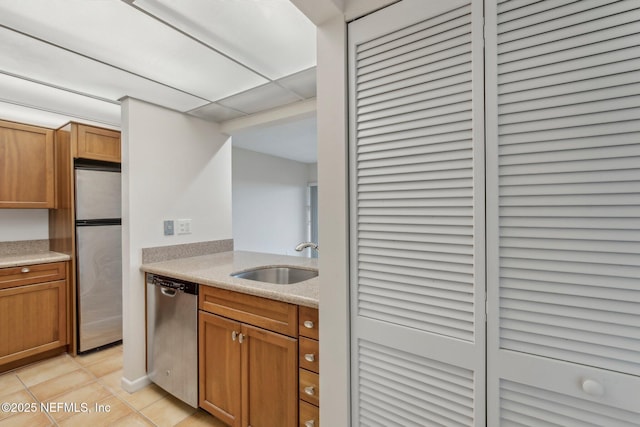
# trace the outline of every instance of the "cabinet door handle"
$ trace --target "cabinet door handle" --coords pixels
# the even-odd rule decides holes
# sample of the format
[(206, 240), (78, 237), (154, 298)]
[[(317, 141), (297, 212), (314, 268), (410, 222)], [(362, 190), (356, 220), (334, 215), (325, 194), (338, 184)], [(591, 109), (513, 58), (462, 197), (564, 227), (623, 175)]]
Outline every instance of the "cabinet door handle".
[(305, 354), (304, 357), (306, 361), (310, 362), (314, 362), (315, 360), (315, 355), (313, 354)]
[(23, 267), (21, 270), (22, 273), (29, 273), (30, 271), (31, 270), (27, 267)]
[(314, 327), (314, 322), (309, 320), (305, 321), (304, 320), (303, 326), (309, 329), (313, 329)]
[(244, 336), (241, 332), (238, 336), (239, 343), (242, 344), (245, 336)]
[(314, 427), (315, 425), (315, 421), (313, 420), (309, 420), (307, 421), (306, 421), (304, 425), (306, 426), (304, 427)]
[(232, 341), (236, 341), (236, 339), (238, 335), (239, 334), (235, 331), (232, 331), (231, 335)]
[(315, 395), (315, 390), (314, 386), (309, 386), (304, 388), (304, 392), (308, 395), (312, 396)]

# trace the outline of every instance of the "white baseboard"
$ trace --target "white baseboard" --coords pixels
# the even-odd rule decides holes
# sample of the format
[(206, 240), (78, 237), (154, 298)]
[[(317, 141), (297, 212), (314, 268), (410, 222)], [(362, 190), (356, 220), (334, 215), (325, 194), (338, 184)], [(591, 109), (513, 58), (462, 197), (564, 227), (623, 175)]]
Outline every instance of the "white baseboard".
[(126, 392), (133, 393), (143, 388), (151, 383), (151, 382), (147, 375), (146, 375), (132, 381), (124, 377), (121, 380), (121, 386)]

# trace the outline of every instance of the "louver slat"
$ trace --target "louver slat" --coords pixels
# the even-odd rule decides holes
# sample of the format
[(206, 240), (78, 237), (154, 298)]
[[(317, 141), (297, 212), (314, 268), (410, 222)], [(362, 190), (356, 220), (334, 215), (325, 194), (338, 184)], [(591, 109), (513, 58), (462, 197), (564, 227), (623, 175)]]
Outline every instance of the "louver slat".
[(624, 13), (605, 16), (601, 16), (596, 20), (584, 20), (578, 25), (572, 25), (565, 27), (559, 27), (551, 31), (537, 34), (535, 37), (528, 37), (514, 40), (509, 42), (503, 41), (498, 48), (498, 53), (505, 53), (535, 47), (559, 40), (570, 39), (574, 37), (581, 37), (594, 33), (605, 31), (619, 27), (626, 27), (627, 23), (633, 25), (638, 18), (632, 13)]
[[(500, 259), (499, 326), (500, 348), (639, 376), (638, 355), (640, 351), (640, 231), (640, 28), (640, 2), (635, 0), (615, 1), (586, 0), (577, 2), (510, 2), (499, 6), (498, 27), (498, 138)], [(577, 399), (505, 381), (501, 399), (503, 421), (507, 425), (596, 425), (619, 426), (637, 424), (639, 415)]]
[(441, 14), (430, 19), (373, 39), (369, 41), (359, 44), (356, 56), (359, 61), (382, 52), (396, 49), (414, 41), (417, 39), (423, 39), (431, 35), (441, 32), (442, 25), (449, 25), (454, 28), (460, 25), (458, 23), (450, 24), (455, 20), (459, 19), (463, 16), (463, 22), (467, 24), (471, 11), (471, 7), (466, 5)]
[(510, 425), (545, 426), (550, 425), (568, 427), (600, 426), (615, 427), (628, 427), (637, 426), (638, 414), (584, 399), (580, 399), (551, 391), (514, 382), (502, 380), (500, 390), (500, 404), (502, 412), (502, 425)]
[[(571, 2), (563, 6), (548, 10), (542, 13), (528, 13), (532, 6), (528, 6), (520, 19), (502, 23), (498, 25), (499, 43), (525, 38), (572, 26), (618, 14), (631, 11), (632, 16), (638, 5), (633, 1), (601, 0), (581, 0)], [(498, 21), (502, 20), (499, 14)]]
[(363, 418), (370, 414), (372, 420), (389, 420), (382, 425), (417, 426), (436, 424), (451, 426), (466, 426), (471, 424), (473, 413), (473, 376), (472, 372), (450, 365), (406, 353), (377, 344), (361, 340), (359, 344), (360, 361), (358, 368), (361, 381), (359, 386), (360, 404)]

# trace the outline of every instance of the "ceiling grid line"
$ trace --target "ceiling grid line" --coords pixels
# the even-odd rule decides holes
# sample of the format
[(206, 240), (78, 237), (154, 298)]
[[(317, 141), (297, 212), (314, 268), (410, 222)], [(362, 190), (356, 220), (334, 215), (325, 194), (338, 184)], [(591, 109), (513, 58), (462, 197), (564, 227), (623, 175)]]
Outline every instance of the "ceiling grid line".
[[(104, 61), (59, 45), (47, 40), (42, 39), (33, 35), (25, 33), (16, 29), (0, 23), (0, 27), (40, 42), (76, 55), (95, 62), (146, 80), (154, 83), (199, 99), (206, 102), (211, 102), (213, 101), (202, 97), (153, 79)], [(47, 84), (49, 86), (55, 86)]]
[[(129, 0), (88, 2), (84, 0), (21, 0), (17, 2), (0, 2), (0, 118), (54, 128), (64, 125), (69, 120), (98, 123), (117, 128), (121, 125), (120, 100), (129, 97), (205, 120), (220, 123), (264, 113), (269, 117), (287, 112), (294, 121), (300, 116), (300, 104), (316, 97), (315, 71), (316, 57), (315, 25), (288, 0), (181, 0), (179, 5), (172, 0)], [(280, 138), (290, 134), (280, 129)]]
[[(275, 79), (273, 79), (249, 66), (239, 61), (227, 54), (219, 50), (200, 39), (192, 35), (178, 27), (144, 9), (139, 6), (134, 4), (135, 0), (121, 0), (126, 4), (132, 7), (138, 11), (152, 18), (175, 31), (185, 36), (207, 48), (239, 65), (268, 81), (268, 82), (264, 84), (272, 83), (296, 97), (300, 100), (304, 100), (305, 98), (288, 88), (283, 86)], [(209, 102), (219, 102), (225, 98), (221, 98), (221, 99)], [(228, 96), (230, 97), (236, 95), (236, 94)]]

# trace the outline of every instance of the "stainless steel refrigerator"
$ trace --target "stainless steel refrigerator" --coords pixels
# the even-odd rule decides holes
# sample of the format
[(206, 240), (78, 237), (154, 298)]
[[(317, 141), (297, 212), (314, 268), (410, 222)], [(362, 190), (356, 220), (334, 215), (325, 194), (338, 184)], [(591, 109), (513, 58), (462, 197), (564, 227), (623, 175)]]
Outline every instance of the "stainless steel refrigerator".
[(122, 340), (122, 260), (121, 237), (121, 177), (119, 164), (83, 161), (75, 164), (76, 205), (76, 233), (78, 328), (78, 351), (82, 352)]

